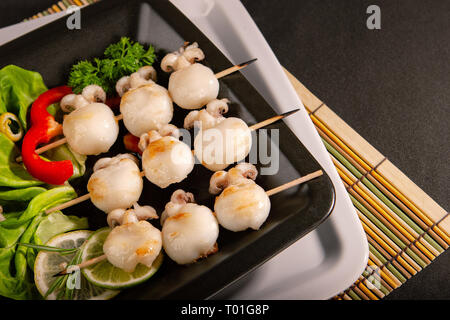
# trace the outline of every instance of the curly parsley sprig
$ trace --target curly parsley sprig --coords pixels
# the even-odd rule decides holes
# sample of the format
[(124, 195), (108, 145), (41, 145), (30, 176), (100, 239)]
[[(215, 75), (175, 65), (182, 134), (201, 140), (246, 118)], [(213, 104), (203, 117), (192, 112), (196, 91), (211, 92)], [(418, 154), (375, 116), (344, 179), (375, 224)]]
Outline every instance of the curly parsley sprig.
[(83, 60), (73, 65), (69, 76), (68, 85), (72, 87), (75, 93), (80, 93), (85, 86), (92, 84), (96, 84), (102, 87), (106, 92), (110, 94), (114, 92), (116, 82), (122, 77), (137, 71), (141, 66), (152, 65), (156, 58), (153, 46), (150, 45), (147, 50), (140, 43), (132, 41), (127, 37), (122, 37), (118, 42), (110, 45), (105, 49), (103, 58), (96, 58), (90, 61)]

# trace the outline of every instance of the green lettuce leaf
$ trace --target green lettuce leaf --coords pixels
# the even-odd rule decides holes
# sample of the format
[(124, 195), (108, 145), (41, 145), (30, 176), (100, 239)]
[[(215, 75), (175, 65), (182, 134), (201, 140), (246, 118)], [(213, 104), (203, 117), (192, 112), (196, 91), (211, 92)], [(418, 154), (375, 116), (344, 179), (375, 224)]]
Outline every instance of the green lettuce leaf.
[[(55, 235), (58, 231), (56, 226), (52, 226), (52, 221), (55, 217), (45, 216), (45, 210), (58, 204), (73, 199), (76, 195), (75, 191), (69, 186), (65, 186), (55, 188), (39, 193), (29, 202), (27, 207), (24, 211), (4, 213), (5, 220), (0, 223), (0, 295), (14, 299), (31, 299), (37, 297), (32, 274), (32, 268), (34, 263), (35, 253), (33, 249), (22, 246), (17, 246), (17, 242), (26, 243), (31, 243), (42, 238)], [(68, 229), (82, 227), (86, 227), (86, 222), (83, 218), (69, 217), (63, 218), (59, 212), (56, 219), (61, 227), (61, 233)], [(42, 221), (47, 222), (40, 228)], [(51, 230), (46, 230), (49, 226)]]
[(10, 189), (0, 188), (0, 200), (7, 201), (29, 201), (39, 194), (46, 191), (46, 189), (42, 187), (27, 187), (29, 188), (17, 189)]
[(39, 95), (47, 90), (41, 75), (39, 73), (23, 69), (14, 65), (8, 65), (0, 70), (0, 114), (7, 112), (11, 112), (17, 115), (24, 129), (27, 129), (27, 122), (26, 118), (28, 109), (31, 104)]
[(0, 133), (0, 187), (26, 188), (43, 184), (43, 182), (35, 179), (29, 174), (23, 165), (16, 162), (15, 160), (20, 154), (18, 149), (12, 141), (7, 138), (4, 134)]
[(60, 187), (56, 187), (38, 195), (31, 200), (27, 208), (20, 217), (19, 220), (20, 222), (25, 221), (32, 219), (40, 213), (44, 212), (44, 211), (57, 205), (68, 201), (74, 199), (77, 195), (73, 188), (69, 186), (62, 186)]
[[(16, 244), (20, 239), (27, 229), (31, 222), (30, 221), (20, 222), (18, 220), (20, 216), (23, 212), (4, 214), (6, 220), (0, 223), (0, 295), (14, 299), (31, 299), (33, 296), (33, 284), (31, 280), (23, 277), (16, 277), (15, 255), (16, 253)], [(23, 269), (23, 263), (19, 268)]]
[(9, 298), (19, 300), (31, 299), (36, 296), (36, 291), (34, 283), (31, 279), (25, 279), (16, 277), (12, 274), (10, 270), (14, 268), (14, 263), (15, 247), (10, 247), (8, 248), (0, 248), (0, 295)]
[(46, 191), (47, 189), (40, 187), (31, 187), (19, 189), (15, 189), (0, 187), (0, 204), (5, 212), (19, 211), (23, 211), (26, 207), (28, 202), (36, 196), (41, 193)]

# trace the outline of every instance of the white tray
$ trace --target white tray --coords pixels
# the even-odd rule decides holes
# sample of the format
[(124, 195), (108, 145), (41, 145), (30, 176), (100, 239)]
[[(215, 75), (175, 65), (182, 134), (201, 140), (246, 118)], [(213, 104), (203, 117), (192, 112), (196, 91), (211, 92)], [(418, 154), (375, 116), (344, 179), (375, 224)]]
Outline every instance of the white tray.
[[(213, 298), (246, 299), (328, 299), (350, 286), (359, 276), (367, 265), (368, 247), (365, 234), (346, 191), (315, 128), (297, 95), (290, 84), (274, 54), (243, 5), (237, 0), (171, 0), (185, 15), (215, 43), (232, 62), (239, 63), (255, 57), (259, 60), (242, 72), (246, 77), (276, 110), (283, 112), (290, 111), (293, 107), (302, 106), (301, 111), (285, 120), (287, 124), (327, 172), (334, 184), (336, 191), (336, 203), (331, 217), (318, 228), (276, 256), (243, 279), (237, 281)], [(64, 17), (65, 13), (60, 13), (0, 29), (0, 45), (1, 45), (54, 20)]]

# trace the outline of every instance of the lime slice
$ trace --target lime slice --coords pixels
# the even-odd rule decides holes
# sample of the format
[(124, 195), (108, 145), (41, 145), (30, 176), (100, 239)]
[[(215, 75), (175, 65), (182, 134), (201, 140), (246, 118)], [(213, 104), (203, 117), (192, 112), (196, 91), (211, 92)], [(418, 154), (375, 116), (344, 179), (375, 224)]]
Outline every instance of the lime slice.
[[(35, 261), (34, 270), (35, 283), (40, 294), (44, 296), (52, 284), (58, 278), (53, 276), (61, 271), (60, 263), (70, 263), (75, 254), (61, 255), (60, 253), (44, 251), (40, 251), (37, 256)], [(84, 276), (80, 276), (80, 289), (74, 289), (73, 300), (104, 300), (112, 298), (120, 292), (106, 289), (97, 287), (90, 282), (86, 280)], [(45, 245), (68, 249), (80, 247), (92, 233), (92, 231), (84, 230), (79, 230), (58, 235), (50, 239)], [(62, 289), (56, 289), (46, 298), (50, 300), (55, 300)]]
[[(106, 260), (82, 269), (82, 272), (87, 280), (99, 287), (111, 289), (120, 289), (133, 286), (143, 282), (150, 278), (158, 270), (162, 263), (163, 259), (163, 254), (161, 253), (155, 260), (150, 268), (142, 264), (138, 264), (134, 272), (130, 273), (114, 266)], [(99, 256), (103, 255), (103, 244), (111, 229), (109, 228), (101, 228), (89, 237), (84, 247), (82, 255), (82, 261), (86, 261)]]

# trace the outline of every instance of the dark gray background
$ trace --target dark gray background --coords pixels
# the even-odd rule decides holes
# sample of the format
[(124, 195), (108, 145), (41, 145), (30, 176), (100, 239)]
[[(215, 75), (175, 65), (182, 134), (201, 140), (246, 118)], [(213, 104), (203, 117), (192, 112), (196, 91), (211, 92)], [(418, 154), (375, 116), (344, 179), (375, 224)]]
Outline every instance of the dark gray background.
[[(448, 211), (450, 203), (448, 193), (450, 142), (449, 118), (450, 114), (450, 0), (380, 0), (376, 1), (354, 0), (259, 0), (242, 0), (244, 4), (282, 64), (308, 88), (397, 166), (428, 194)], [(450, 250), (440, 256), (429, 266), (387, 297), (387, 299), (450, 299)], [(0, 5), (0, 27), (10, 25), (47, 8), (57, 0), (1, 0)], [(381, 30), (367, 30), (366, 25), (366, 9), (371, 3), (381, 7)]]

